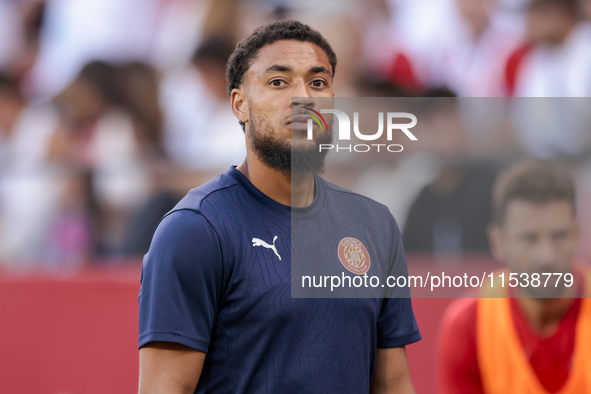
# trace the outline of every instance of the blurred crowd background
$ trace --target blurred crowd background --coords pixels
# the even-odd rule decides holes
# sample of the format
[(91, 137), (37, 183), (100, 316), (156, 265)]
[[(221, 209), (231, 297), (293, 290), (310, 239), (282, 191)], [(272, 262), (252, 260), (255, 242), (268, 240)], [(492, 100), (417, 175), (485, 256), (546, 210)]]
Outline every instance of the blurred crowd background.
[[(524, 156), (563, 160), (571, 164), (578, 186), (581, 224), (591, 223), (591, 131), (587, 120), (591, 91), (591, 0), (50, 0), (0, 0), (0, 266), (6, 269), (70, 269), (92, 264), (122, 264), (146, 253), (157, 222), (188, 191), (242, 160), (245, 154), (243, 133), (231, 111), (225, 85), (225, 64), (236, 43), (261, 24), (277, 19), (297, 19), (319, 30), (330, 41), (339, 59), (334, 88), (340, 97), (440, 97), (420, 115), (420, 143), (396, 155), (387, 155), (369, 168), (341, 166), (341, 172), (328, 170), (328, 176), (388, 204), (403, 229), (406, 252), (445, 255), (487, 252), (485, 229), (490, 216), (490, 188), (498, 169)], [(581, 257), (591, 256), (590, 233), (587, 228), (581, 244)], [(513, 107), (536, 114), (528, 117), (511, 116)]]

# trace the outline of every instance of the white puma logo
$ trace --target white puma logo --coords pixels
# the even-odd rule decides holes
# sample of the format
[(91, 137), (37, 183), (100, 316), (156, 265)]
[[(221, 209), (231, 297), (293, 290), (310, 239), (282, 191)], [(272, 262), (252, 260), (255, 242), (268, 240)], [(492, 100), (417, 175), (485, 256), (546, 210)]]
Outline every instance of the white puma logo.
[(278, 237), (276, 235), (273, 239), (273, 245), (270, 245), (264, 241), (258, 238), (254, 238), (252, 239), (253, 245), (253, 247), (259, 246), (263, 246), (265, 248), (272, 249), (279, 259), (281, 261), (281, 257), (277, 251), (275, 244), (275, 242)]

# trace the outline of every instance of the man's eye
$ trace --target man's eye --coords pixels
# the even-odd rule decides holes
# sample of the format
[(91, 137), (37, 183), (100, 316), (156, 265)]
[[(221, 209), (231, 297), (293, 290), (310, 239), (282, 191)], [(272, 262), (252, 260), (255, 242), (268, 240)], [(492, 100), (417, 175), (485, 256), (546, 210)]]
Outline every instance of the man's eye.
[(560, 231), (562, 232), (558, 232), (553, 235), (553, 238), (555, 242), (561, 242), (567, 239), (568, 236), (568, 232), (564, 231)]
[(524, 238), (523, 239), (526, 243), (531, 244), (535, 243), (537, 239), (538, 238), (534, 235), (526, 235), (522, 237)]
[(282, 85), (284, 81), (280, 80), (273, 80), (272, 82), (271, 80), (271, 85), (277, 87), (282, 86)]
[(316, 80), (312, 82), (313, 86), (316, 87), (321, 87), (326, 86), (326, 82), (321, 80)]

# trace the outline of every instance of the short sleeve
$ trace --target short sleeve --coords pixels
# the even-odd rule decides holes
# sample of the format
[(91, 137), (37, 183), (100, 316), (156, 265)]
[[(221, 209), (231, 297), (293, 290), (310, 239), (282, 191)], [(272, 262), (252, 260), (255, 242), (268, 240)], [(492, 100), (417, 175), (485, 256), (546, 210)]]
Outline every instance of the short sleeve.
[(189, 210), (180, 210), (170, 214), (161, 221), (154, 235), (150, 248), (143, 261), (139, 299), (139, 348), (153, 341), (175, 342), (203, 352), (207, 352), (220, 298), (223, 278), (222, 257), (219, 239), (213, 227), (202, 214)]
[[(390, 348), (404, 346), (419, 341), (421, 337), (412, 307), (412, 303), (409, 292), (404, 291), (399, 293), (391, 293), (391, 298), (384, 298), (378, 319), (377, 329), (378, 333), (377, 344), (377, 348)], [(394, 276), (404, 275), (408, 275), (407, 265), (400, 231), (394, 219), (392, 247), (392, 266), (390, 272)]]
[(378, 320), (378, 333), (377, 348), (390, 348), (404, 346), (418, 341), (422, 338), (413, 312), (410, 298), (388, 298), (384, 300)]

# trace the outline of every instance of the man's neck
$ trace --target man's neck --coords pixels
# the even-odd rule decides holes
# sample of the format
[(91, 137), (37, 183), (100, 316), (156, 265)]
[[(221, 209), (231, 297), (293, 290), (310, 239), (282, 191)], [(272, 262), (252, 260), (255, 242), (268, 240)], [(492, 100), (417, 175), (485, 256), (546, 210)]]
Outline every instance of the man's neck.
[[(517, 300), (520, 308), (526, 317), (532, 329), (543, 337), (548, 337), (554, 334), (558, 328), (560, 321), (565, 315), (574, 302), (574, 290), (571, 294), (565, 294), (564, 298), (543, 299), (522, 297)], [(570, 293), (573, 289), (567, 289)]]
[(311, 174), (300, 179), (295, 179), (289, 174), (285, 174), (278, 170), (269, 167), (252, 155), (247, 154), (247, 157), (236, 167), (257, 189), (270, 198), (282, 204), (294, 207), (305, 207), (311, 204), (314, 199), (314, 176)]

